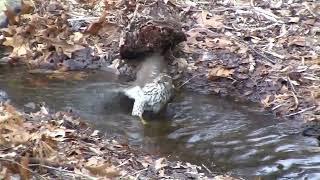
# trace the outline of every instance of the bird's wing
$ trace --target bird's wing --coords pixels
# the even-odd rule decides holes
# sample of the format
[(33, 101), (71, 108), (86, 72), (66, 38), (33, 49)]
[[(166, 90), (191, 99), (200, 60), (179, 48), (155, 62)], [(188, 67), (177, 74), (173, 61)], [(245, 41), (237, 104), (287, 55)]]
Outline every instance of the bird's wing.
[(128, 88), (127, 87), (124, 91), (124, 94), (130, 98), (133, 99), (143, 98), (144, 94), (142, 89), (140, 88), (142, 87), (136, 86)]

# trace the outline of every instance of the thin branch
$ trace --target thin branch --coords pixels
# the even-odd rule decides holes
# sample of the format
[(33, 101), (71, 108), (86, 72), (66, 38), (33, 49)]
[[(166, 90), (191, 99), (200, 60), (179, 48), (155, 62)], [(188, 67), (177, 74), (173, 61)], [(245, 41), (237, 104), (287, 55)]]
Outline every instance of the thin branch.
[(285, 116), (285, 117), (289, 117), (300, 114), (302, 113), (313, 109), (317, 107), (315, 106), (311, 106), (313, 107), (309, 107), (301, 110), (297, 112), (286, 115)]
[(202, 163), (202, 167), (204, 167), (210, 174), (214, 174), (213, 173), (208, 167), (203, 164)]
[(198, 74), (196, 75), (195, 75), (187, 80), (179, 86), (176, 88), (179, 89), (189, 82), (196, 77), (201, 75), (203, 74)]
[(63, 172), (67, 174), (77, 176), (84, 177), (91, 180), (96, 180), (99, 179), (88, 175), (87, 175), (80, 173), (76, 173), (72, 171), (66, 170), (59, 168), (57, 168), (41, 164), (31, 164), (28, 166), (38, 166), (53, 170), (60, 172)]
[(243, 45), (249, 48), (250, 50), (264, 58), (268, 61), (274, 65), (275, 63), (276, 65), (276, 62), (260, 52), (253, 47), (246, 43), (235, 37), (230, 37), (230, 38), (235, 40), (242, 45)]
[(148, 168), (143, 168), (145, 169), (140, 170), (128, 175), (125, 174), (120, 177), (119, 179), (120, 179), (127, 176), (133, 176), (137, 174), (139, 174), (144, 171), (148, 170)]

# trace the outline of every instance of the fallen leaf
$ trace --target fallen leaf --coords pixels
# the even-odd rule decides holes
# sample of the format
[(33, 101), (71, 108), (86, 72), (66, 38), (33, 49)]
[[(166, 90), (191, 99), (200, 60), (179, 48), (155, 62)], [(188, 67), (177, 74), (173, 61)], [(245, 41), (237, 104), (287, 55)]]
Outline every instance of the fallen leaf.
[(157, 171), (167, 166), (168, 166), (168, 165), (165, 158), (160, 158), (156, 160), (155, 163), (154, 167)]
[(34, 8), (34, 6), (33, 6), (31, 1), (25, 0), (21, 0), (21, 9), (20, 14), (28, 14), (33, 12)]
[(265, 107), (270, 107), (271, 103), (269, 103), (271, 95), (267, 95), (264, 99), (261, 100), (261, 102), (264, 106)]
[(289, 40), (288, 44), (290, 45), (305, 46), (306, 46), (306, 38), (301, 36), (297, 36), (295, 37), (290, 37)]
[(11, 54), (10, 53), (10, 57), (19, 57), (24, 56), (31, 52), (29, 45), (25, 39), (21, 36), (19, 35), (17, 35), (13, 37), (6, 37), (4, 42), (3, 43), (4, 46), (9, 46), (13, 47), (13, 50)]
[(207, 27), (216, 28), (220, 29), (221, 28), (225, 25), (223, 23), (224, 17), (219, 15), (215, 15), (212, 17), (207, 17), (211, 14), (207, 11), (203, 11), (202, 10), (201, 15), (198, 19), (199, 24), (202, 24)]
[(118, 177), (120, 174), (120, 173), (116, 168), (116, 167), (107, 163), (104, 164), (95, 166), (94, 165), (92, 166), (86, 166), (85, 168), (91, 172), (89, 173), (92, 173), (94, 175), (104, 176), (110, 178)]
[(227, 78), (232, 76), (231, 75), (234, 73), (234, 69), (228, 69), (222, 66), (217, 66), (217, 67), (210, 69), (208, 75), (208, 79), (213, 80), (217, 79), (221, 77)]
[(85, 33), (93, 35), (99, 34), (98, 33), (103, 27), (106, 23), (105, 18), (106, 20), (107, 12), (108, 11), (104, 11), (100, 17), (98, 21), (92, 23), (88, 26), (84, 32)]
[(29, 168), (28, 169), (29, 163), (29, 156), (28, 154), (26, 155), (23, 157), (22, 157), (20, 162), (21, 166), (18, 166), (19, 168), (20, 175), (23, 180), (27, 180), (30, 179), (30, 170), (28, 170)]

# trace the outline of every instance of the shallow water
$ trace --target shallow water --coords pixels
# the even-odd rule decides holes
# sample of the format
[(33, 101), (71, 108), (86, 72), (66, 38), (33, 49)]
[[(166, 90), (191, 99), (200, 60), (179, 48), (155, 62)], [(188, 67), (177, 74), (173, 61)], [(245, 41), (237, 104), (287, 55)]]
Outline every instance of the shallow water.
[(320, 179), (320, 149), (315, 139), (301, 136), (300, 122), (278, 120), (254, 105), (243, 104), (214, 96), (200, 95), (186, 92), (178, 93), (173, 102), (169, 104), (163, 116), (151, 121), (149, 126), (143, 127), (138, 119), (130, 116), (129, 108), (115, 102), (115, 90), (120, 87), (119, 81), (115, 75), (107, 72), (90, 73), (89, 78), (83, 81), (67, 80), (50, 80), (42, 75), (31, 75), (18, 68), (9, 68), (0, 65), (0, 88), (7, 91), (13, 103), (22, 108), (29, 102), (37, 103), (45, 101), (53, 111), (60, 110), (66, 107), (71, 107), (79, 112), (81, 116), (91, 120), (96, 127), (111, 136), (123, 136), (128, 137), (129, 143), (140, 147), (152, 154), (164, 155), (174, 159), (184, 160), (208, 167), (213, 173), (217, 171), (251, 179), (255, 177), (263, 177), (267, 179)]

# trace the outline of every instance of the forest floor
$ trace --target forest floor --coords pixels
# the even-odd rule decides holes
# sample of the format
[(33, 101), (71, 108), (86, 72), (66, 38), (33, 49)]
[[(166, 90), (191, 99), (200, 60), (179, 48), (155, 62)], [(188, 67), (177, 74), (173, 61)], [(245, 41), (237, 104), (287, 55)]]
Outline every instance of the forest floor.
[(59, 112), (50, 114), (45, 106), (41, 106), (39, 111), (34, 113), (24, 113), (19, 111), (9, 104), (4, 103), (0, 105), (0, 170), (0, 179), (18, 178), (27, 179), (128, 179), (214, 179), (218, 180), (229, 179), (234, 179), (227, 176), (219, 176), (210, 171), (204, 166), (202, 167), (183, 162), (173, 162), (161, 157), (156, 157), (148, 155), (132, 148), (128, 145), (106, 137), (100, 132), (91, 127), (85, 122), (71, 112)]
[[(119, 57), (119, 44), (122, 32), (130, 21), (138, 16), (144, 16), (144, 12), (151, 11), (153, 6), (161, 4), (165, 6), (174, 14), (175, 20), (181, 23), (182, 30), (187, 36), (187, 40), (171, 51), (169, 66), (177, 87), (201, 93), (229, 96), (236, 100), (256, 102), (281, 118), (295, 118), (317, 124), (320, 119), (320, 13), (320, 4), (304, 0), (274, 1), (261, 0), (253, 1), (204, 1), (198, 2), (173, 0), (145, 1), (133, 1), (63, 0), (49, 1), (34, 0), (23, 2), (19, 17), (11, 10), (6, 11), (10, 27), (1, 29), (0, 44), (12, 48), (11, 54), (0, 61), (13, 65), (21, 63), (27, 64), (30, 73), (62, 74), (67, 71), (93, 69), (111, 70), (119, 74), (133, 75), (132, 67)], [(26, 118), (13, 118), (22, 128), (11, 125), (0, 130), (7, 133), (8, 137), (0, 137), (1, 143), (12, 143), (1, 150), (9, 158), (1, 157), (1, 162), (6, 162), (16, 168), (22, 176), (29, 176), (33, 170), (24, 167), (30, 164), (45, 175), (90, 177), (96, 175), (114, 176), (147, 177), (173, 175), (176, 169), (183, 169), (183, 173), (196, 174), (199, 178), (203, 175), (196, 172), (198, 167), (182, 163), (171, 165), (164, 159), (154, 159), (148, 156), (141, 156), (142, 160), (135, 156), (128, 146), (104, 139), (92, 129), (86, 134), (79, 133), (79, 129), (84, 128), (80, 122), (63, 113), (52, 115), (46, 114), (45, 109), (35, 116), (48, 116), (56, 121), (37, 121), (37, 125)], [(51, 158), (58, 162), (68, 161), (67, 165), (51, 164)], [(119, 152), (106, 150), (106, 146), (119, 150)], [(18, 111), (8, 111), (15, 117)], [(6, 166), (9, 173), (14, 168)], [(113, 156), (101, 156), (112, 152)], [(27, 132), (22, 136), (14, 133)], [(11, 140), (19, 139), (22, 144)], [(40, 149), (30, 149), (31, 145)], [(115, 161), (107, 158), (117, 157)], [(96, 140), (100, 145), (91, 143)], [(27, 158), (35, 156), (41, 159)], [(7, 104), (1, 108), (8, 109)], [(19, 157), (14, 161), (11, 157)], [(32, 134), (38, 131), (42, 134)], [(20, 158), (17, 154), (23, 154)], [(28, 141), (27, 146), (23, 144)]]

